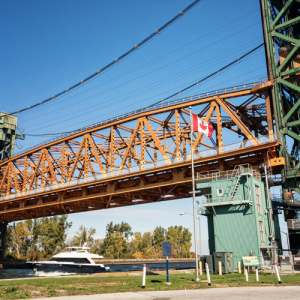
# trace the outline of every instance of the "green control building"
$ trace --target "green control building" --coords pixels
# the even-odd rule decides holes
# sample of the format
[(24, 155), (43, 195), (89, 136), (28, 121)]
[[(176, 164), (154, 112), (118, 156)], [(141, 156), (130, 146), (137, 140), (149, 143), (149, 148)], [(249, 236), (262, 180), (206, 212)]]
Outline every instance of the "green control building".
[[(276, 232), (279, 232), (277, 226), (274, 227), (273, 214), (270, 199), (266, 195), (265, 185), (259, 172), (252, 169), (251, 165), (239, 165), (232, 171), (224, 171), (226, 172), (214, 171), (197, 174), (196, 188), (201, 190), (202, 196), (202, 205), (198, 213), (207, 216), (208, 224), (210, 254), (217, 252), (232, 252), (234, 259), (234, 268), (237, 269), (237, 264), (239, 260), (242, 264), (242, 257), (251, 255), (258, 256), (261, 268), (270, 266), (272, 260), (276, 259), (278, 249), (277, 245), (281, 238), (276, 239)], [(279, 223), (275, 221), (276, 225)]]

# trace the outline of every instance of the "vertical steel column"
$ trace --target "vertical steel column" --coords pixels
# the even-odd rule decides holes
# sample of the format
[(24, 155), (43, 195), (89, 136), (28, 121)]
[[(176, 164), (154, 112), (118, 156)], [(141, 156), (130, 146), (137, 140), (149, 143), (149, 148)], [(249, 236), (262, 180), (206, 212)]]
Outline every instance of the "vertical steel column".
[[(111, 126), (110, 138), (109, 145), (109, 159), (108, 157), (109, 163), (109, 165), (107, 160), (107, 162), (106, 166), (107, 170), (107, 173), (111, 172), (111, 176), (114, 176), (114, 172), (115, 156), (115, 130), (114, 126)], [(110, 169), (109, 167), (110, 165)]]
[[(300, 164), (299, 160), (300, 140), (300, 89), (299, 85), (300, 69), (299, 55), (300, 51), (300, 18), (298, 14), (300, 7), (300, 3), (295, 0), (260, 0), (264, 36), (268, 75), (274, 82), (272, 89), (273, 107), (276, 123), (276, 129), (278, 137), (282, 143), (280, 150), (280, 155), (285, 158), (286, 164), (283, 169), (282, 173), (283, 189), (284, 191), (283, 196), (287, 200), (287, 191), (295, 190), (300, 193)], [(287, 145), (287, 141), (286, 136), (293, 142), (292, 150)], [(278, 48), (278, 55), (276, 53)]]
[(197, 237), (196, 218), (196, 209), (195, 190), (195, 186), (194, 167), (194, 162), (193, 139), (193, 128), (192, 117), (191, 106), (189, 107), (190, 111), (190, 119), (191, 139), (191, 159), (192, 165), (191, 163), (192, 173), (192, 179), (193, 199), (193, 215), (194, 231), (194, 235), (195, 253), (196, 273), (196, 277), (195, 281), (200, 281), (199, 277), (198, 264), (198, 256)]
[(63, 142), (62, 156), (62, 160), (61, 175), (61, 182), (63, 183), (65, 182), (66, 172), (67, 171), (66, 168), (66, 142)]
[(219, 151), (219, 153), (223, 153), (224, 152), (223, 145), (222, 125), (222, 121), (220, 105), (218, 104), (216, 104), (217, 123), (216, 138), (217, 144)]
[(84, 140), (85, 144), (84, 145), (84, 178), (87, 179), (88, 177), (88, 173), (89, 167), (88, 169), (89, 158), (88, 153), (89, 149), (88, 140), (88, 134), (86, 134)]
[[(265, 45), (266, 57), (268, 69), (268, 75), (274, 82), (271, 92), (274, 113), (276, 124), (276, 130), (277, 136), (283, 145), (280, 148), (280, 156), (285, 157), (285, 164), (282, 170), (282, 186), (285, 216), (286, 219), (292, 219), (297, 218), (296, 210), (293, 208), (294, 202), (292, 191), (300, 192), (300, 99), (300, 62), (299, 58), (300, 50), (300, 15), (299, 17), (300, 3), (296, 0), (260, 0)], [(289, 242), (295, 248), (299, 246), (299, 234), (295, 231), (293, 235), (289, 235)]]
[(180, 124), (179, 111), (177, 108), (175, 111), (175, 121), (176, 139), (176, 148), (175, 152), (176, 156), (176, 161), (177, 163), (180, 158), (181, 153), (180, 152), (181, 141), (180, 130)]
[(7, 223), (1, 222), (0, 223), (0, 259), (4, 259), (6, 244), (7, 225)]
[(146, 149), (145, 140), (145, 132), (144, 123), (142, 119), (141, 121), (140, 133), (141, 145), (140, 143), (141, 151), (141, 170), (144, 170), (145, 168), (145, 147)]

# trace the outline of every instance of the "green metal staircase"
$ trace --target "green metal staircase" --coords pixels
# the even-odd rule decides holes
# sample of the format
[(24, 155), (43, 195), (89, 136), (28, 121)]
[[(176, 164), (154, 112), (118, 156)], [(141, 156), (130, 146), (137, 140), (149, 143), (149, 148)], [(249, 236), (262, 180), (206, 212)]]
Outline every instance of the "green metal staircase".
[(243, 172), (243, 167), (239, 165), (237, 167), (236, 165), (233, 171), (232, 176), (231, 176), (233, 180), (232, 185), (227, 189), (229, 190), (228, 195), (228, 201), (233, 201), (237, 191), (240, 184), (240, 180)]

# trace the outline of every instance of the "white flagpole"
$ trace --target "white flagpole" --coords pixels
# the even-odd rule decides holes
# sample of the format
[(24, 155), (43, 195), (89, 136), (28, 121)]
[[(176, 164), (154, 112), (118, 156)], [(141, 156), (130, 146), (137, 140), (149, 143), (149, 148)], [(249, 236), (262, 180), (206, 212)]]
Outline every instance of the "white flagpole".
[(193, 130), (192, 117), (191, 106), (189, 107), (190, 111), (190, 117), (191, 137), (191, 153), (192, 173), (192, 179), (193, 199), (193, 211), (194, 231), (194, 238), (195, 252), (196, 272), (196, 280), (194, 281), (200, 281), (199, 277), (198, 264), (198, 258), (197, 235), (196, 216), (196, 208), (195, 191), (195, 187), (194, 168), (194, 162), (193, 143)]

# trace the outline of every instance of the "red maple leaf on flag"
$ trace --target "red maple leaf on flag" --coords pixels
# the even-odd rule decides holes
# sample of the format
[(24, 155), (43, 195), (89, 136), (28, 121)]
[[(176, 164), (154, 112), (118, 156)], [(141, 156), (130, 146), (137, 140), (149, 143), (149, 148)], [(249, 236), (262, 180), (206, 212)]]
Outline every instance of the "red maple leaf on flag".
[(199, 125), (201, 128), (201, 129), (205, 131), (207, 128), (207, 126), (205, 126), (203, 121), (199, 123)]

